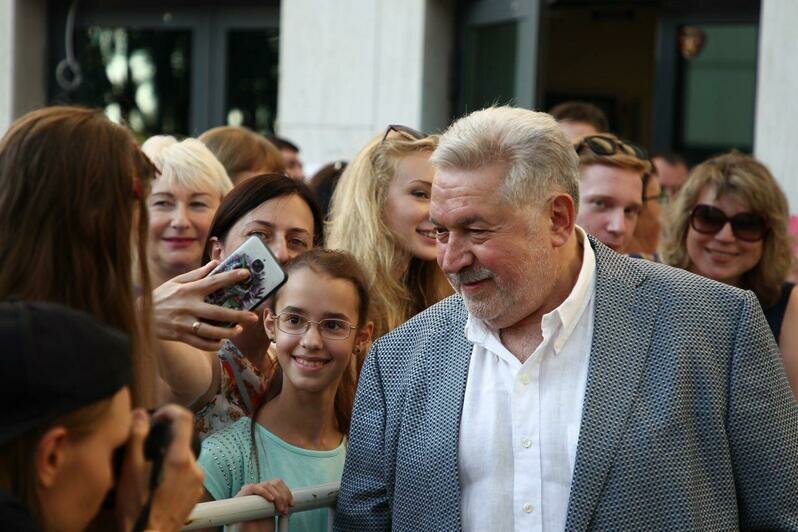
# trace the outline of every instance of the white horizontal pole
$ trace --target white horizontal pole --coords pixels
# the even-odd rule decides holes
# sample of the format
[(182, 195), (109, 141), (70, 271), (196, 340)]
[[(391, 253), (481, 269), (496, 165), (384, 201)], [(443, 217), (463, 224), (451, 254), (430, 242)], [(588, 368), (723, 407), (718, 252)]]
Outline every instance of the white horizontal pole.
[[(209, 527), (214, 527), (276, 516), (274, 505), (258, 495), (251, 495), (197, 504), (189, 517), (183, 530), (191, 530)], [(291, 490), (295, 504), (287, 510), (289, 514), (297, 513), (303, 511), (334, 506), (340, 486), (340, 482), (335, 482)]]

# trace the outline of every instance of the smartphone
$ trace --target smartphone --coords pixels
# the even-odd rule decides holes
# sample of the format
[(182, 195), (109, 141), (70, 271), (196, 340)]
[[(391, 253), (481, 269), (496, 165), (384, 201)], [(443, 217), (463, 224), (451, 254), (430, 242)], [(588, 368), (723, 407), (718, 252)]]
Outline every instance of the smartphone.
[[(246, 281), (217, 290), (206, 297), (205, 301), (212, 304), (236, 310), (252, 310), (268, 298), (281, 286), (287, 281), (287, 275), (267, 246), (256, 236), (252, 236), (241, 245), (208, 275), (212, 275), (240, 268), (245, 268), (249, 270), (250, 276)], [(233, 326), (231, 323), (224, 326)]]

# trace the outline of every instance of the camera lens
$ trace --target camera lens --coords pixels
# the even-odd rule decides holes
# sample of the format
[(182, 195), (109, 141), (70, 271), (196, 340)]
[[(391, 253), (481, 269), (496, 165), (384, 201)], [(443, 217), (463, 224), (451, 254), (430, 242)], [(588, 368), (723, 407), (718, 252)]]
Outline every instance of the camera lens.
[(251, 265), (252, 270), (256, 272), (260, 272), (263, 270), (264, 266), (263, 262), (259, 259), (253, 261)]

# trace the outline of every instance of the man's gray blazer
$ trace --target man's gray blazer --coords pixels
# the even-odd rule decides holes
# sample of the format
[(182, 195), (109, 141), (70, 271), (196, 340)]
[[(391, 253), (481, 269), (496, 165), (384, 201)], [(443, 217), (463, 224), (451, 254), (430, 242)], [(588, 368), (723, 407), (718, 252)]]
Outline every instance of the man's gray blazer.
[[(789, 387), (775, 343), (754, 295), (660, 264), (619, 256), (591, 238), (597, 259), (594, 333), (566, 526), (566, 530), (659, 530), (798, 529), (798, 408)], [(458, 441), (460, 420), (472, 346), (463, 336), (467, 313), (460, 297), (454, 295), (423, 312), (375, 343), (366, 360), (358, 387), (335, 524), (336, 530), (379, 530), (436, 531), (460, 529), (461, 500), (458, 470)]]

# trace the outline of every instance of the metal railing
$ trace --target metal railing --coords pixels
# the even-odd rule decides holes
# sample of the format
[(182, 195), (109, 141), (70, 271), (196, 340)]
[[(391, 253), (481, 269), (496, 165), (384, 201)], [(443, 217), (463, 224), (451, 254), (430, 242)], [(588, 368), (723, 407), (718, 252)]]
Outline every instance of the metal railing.
[[(183, 530), (189, 530), (233, 524), (252, 520), (270, 518), (275, 516), (275, 506), (258, 495), (252, 495), (197, 504), (189, 517)], [(288, 511), (288, 516), (279, 516), (278, 525), (278, 530), (287, 532), (291, 515), (300, 512), (328, 507), (328, 529), (332, 530), (335, 504), (340, 486), (340, 482), (323, 484), (292, 490), (294, 505)]]

